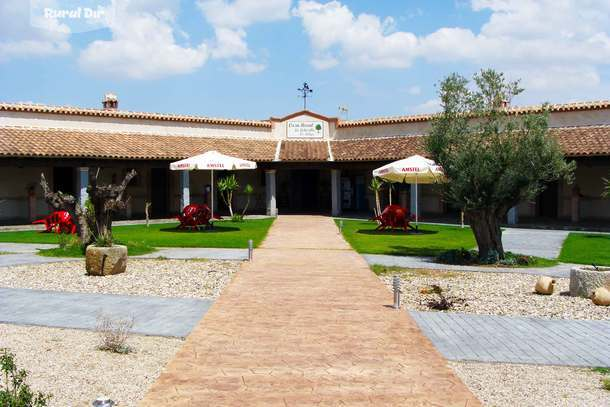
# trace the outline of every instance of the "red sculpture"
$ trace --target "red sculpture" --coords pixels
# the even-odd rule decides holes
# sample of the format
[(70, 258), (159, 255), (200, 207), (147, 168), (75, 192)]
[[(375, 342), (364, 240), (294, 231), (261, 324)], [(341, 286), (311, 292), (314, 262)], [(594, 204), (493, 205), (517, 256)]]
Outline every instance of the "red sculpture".
[[(210, 208), (205, 204), (190, 204), (185, 206), (180, 215), (177, 215), (177, 218), (180, 222), (179, 229), (191, 228), (195, 229), (201, 226), (205, 226), (210, 225), (210, 220), (212, 219), (211, 212)], [(220, 217), (215, 217), (216, 219), (220, 219)]]
[(410, 218), (406, 209), (401, 207), (400, 205), (393, 204), (385, 207), (381, 214), (371, 219), (380, 222), (376, 230), (384, 230), (388, 228), (392, 229), (397, 228), (402, 228), (405, 232), (409, 228), (414, 229), (410, 224)]
[(55, 211), (44, 218), (31, 222), (34, 224), (44, 224), (45, 228), (44, 232), (47, 233), (53, 232), (57, 233), (76, 234), (76, 226), (69, 212), (65, 211)]

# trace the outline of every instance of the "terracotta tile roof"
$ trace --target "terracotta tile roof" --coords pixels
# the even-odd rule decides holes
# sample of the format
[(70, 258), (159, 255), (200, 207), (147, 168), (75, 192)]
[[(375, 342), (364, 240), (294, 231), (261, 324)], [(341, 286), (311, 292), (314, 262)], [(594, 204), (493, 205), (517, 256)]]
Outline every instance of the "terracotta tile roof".
[[(357, 120), (339, 121), (336, 127), (343, 128), (374, 125), (384, 125), (404, 123), (415, 122), (425, 122), (434, 118), (438, 114), (421, 114), (419, 115), (410, 115), (396, 116), (380, 117)], [(553, 104), (549, 106), (550, 112), (564, 112), (590, 110), (610, 109), (610, 100), (603, 101), (583, 102), (560, 104)], [(509, 112), (516, 114), (535, 113), (539, 113), (543, 111), (543, 105), (533, 105), (531, 106), (515, 106), (508, 108)]]
[(0, 156), (23, 157), (41, 157), (74, 158), (175, 160), (184, 158), (211, 150), (216, 150), (222, 153), (256, 161), (273, 161), (277, 141), (271, 140), (238, 139), (234, 138), (210, 138), (175, 136), (165, 136), (129, 133), (116, 133), (96, 131), (82, 131), (70, 129), (56, 129), (13, 127), (0, 127)]
[(374, 138), (368, 138), (345, 140), (337, 140), (331, 142), (332, 151), (335, 161), (365, 161), (392, 160), (405, 158), (411, 155), (424, 153), (424, 136), (404, 136), (400, 137)]
[(64, 106), (54, 106), (34, 104), (26, 104), (0, 103), (0, 111), (24, 112), (33, 113), (42, 113), (68, 115), (87, 116), (150, 120), (187, 122), (192, 123), (201, 123), (219, 125), (232, 125), (254, 127), (262, 127), (271, 128), (271, 122), (266, 120), (248, 120), (217, 118), (186, 115), (180, 115), (138, 112), (115, 110), (110, 110), (83, 108)]
[[(176, 136), (170, 136), (63, 129), (28, 128), (24, 127), (0, 127), (0, 157), (38, 157), (152, 160), (176, 160), (214, 149), (223, 153), (260, 162), (274, 160), (278, 141), (269, 139), (261, 140), (239, 138), (211, 138)], [(424, 136), (398, 136), (381, 138), (366, 138), (343, 140), (334, 140), (330, 142), (334, 161), (370, 161), (393, 160), (407, 157), (414, 154), (424, 155)], [(567, 156), (573, 157), (592, 156), (610, 156), (610, 125), (597, 126), (552, 128), (549, 132), (558, 139)], [(280, 161), (325, 161), (329, 159), (328, 146), (326, 141), (283, 140), (281, 144)]]
[(610, 125), (604, 126), (570, 127), (556, 128), (550, 129), (550, 134), (554, 135), (558, 140), (564, 151), (567, 156), (575, 157), (592, 156), (610, 156)]
[(329, 157), (328, 144), (326, 141), (309, 141), (283, 140), (281, 144), (280, 155), (279, 157), (281, 161), (327, 161)]

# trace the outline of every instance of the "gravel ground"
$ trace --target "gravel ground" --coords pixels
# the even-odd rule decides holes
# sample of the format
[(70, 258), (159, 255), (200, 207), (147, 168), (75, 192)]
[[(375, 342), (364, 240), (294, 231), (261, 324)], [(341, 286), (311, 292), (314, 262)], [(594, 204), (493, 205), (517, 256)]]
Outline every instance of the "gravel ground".
[(84, 260), (68, 262), (8, 267), (0, 268), (0, 287), (37, 289), (44, 290), (98, 293), (169, 297), (196, 298), (217, 297), (239, 267), (242, 262), (232, 261), (159, 260), (141, 260), (129, 259), (126, 273), (103, 277), (86, 275)]
[(449, 365), (470, 389), (486, 406), (507, 407), (571, 406), (610, 406), (610, 391), (604, 390), (601, 386), (602, 375), (589, 369), (551, 366), (541, 366), (510, 364), (498, 364), (467, 362), (449, 362)]
[[(555, 293), (550, 296), (537, 295), (532, 292), (538, 276), (508, 273), (451, 272), (436, 270), (408, 269), (400, 269), (395, 272), (401, 276), (402, 282), (403, 301), (407, 309), (431, 311), (422, 301), (434, 298), (435, 295), (420, 294), (420, 289), (431, 284), (440, 285), (446, 295), (465, 299), (464, 303), (456, 303), (451, 311), (475, 314), (525, 316), (564, 319), (604, 320), (610, 318), (610, 307), (595, 306), (590, 299), (569, 296), (569, 279), (556, 279)], [(379, 276), (391, 290), (392, 282), (392, 273)]]
[(99, 337), (96, 333), (78, 330), (37, 327), (28, 327), (0, 324), (0, 348), (8, 348), (15, 354), (18, 367), (23, 368), (30, 372), (28, 382), (34, 390), (53, 394), (50, 406), (91, 406), (91, 402), (99, 396), (108, 396), (120, 406), (135, 406), (158, 376), (165, 365), (175, 354), (184, 341), (179, 339), (141, 336), (131, 336), (128, 342), (135, 352), (124, 355), (97, 350)]

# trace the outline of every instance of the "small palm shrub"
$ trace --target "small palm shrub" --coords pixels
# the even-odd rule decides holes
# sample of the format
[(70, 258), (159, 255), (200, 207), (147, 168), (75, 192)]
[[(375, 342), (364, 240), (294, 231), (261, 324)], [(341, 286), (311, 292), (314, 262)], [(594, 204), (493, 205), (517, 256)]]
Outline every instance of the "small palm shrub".
[(15, 361), (15, 355), (7, 349), (2, 349), (0, 356), (0, 370), (2, 378), (0, 378), (0, 406), (5, 407), (43, 407), (47, 406), (51, 395), (32, 391), (26, 381), (28, 374), (26, 370), (17, 368)]
[(228, 207), (231, 218), (234, 215), (232, 206), (233, 194), (239, 188), (239, 184), (234, 174), (228, 176), (218, 180), (218, 188), (220, 192), (221, 197), (225, 203)]

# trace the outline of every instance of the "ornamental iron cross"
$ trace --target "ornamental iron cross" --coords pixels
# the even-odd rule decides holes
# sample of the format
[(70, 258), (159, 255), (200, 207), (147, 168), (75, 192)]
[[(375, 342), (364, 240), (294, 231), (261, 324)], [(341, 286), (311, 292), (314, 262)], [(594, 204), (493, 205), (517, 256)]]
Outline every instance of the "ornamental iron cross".
[(304, 106), (304, 110), (307, 110), (307, 99), (313, 91), (309, 86), (307, 82), (304, 82), (302, 88), (298, 88), (297, 90), (303, 94), (298, 96), (303, 98)]

